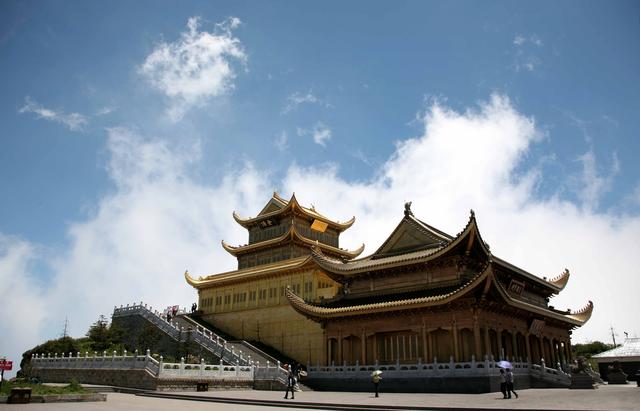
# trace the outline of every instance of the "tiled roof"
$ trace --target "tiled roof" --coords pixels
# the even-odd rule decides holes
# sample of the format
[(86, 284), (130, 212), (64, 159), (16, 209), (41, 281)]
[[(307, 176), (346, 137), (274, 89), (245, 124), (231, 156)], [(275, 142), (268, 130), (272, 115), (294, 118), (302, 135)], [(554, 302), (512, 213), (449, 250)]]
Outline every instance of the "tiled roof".
[(313, 240), (307, 238), (297, 231), (297, 230), (293, 224), (290, 229), (281, 236), (264, 241), (242, 246), (230, 246), (222, 239), (222, 246), (226, 251), (235, 256), (241, 253), (259, 249), (270, 245), (274, 245), (288, 240), (289, 239), (296, 239), (313, 247), (316, 247), (344, 257), (351, 260), (361, 254), (365, 247), (363, 243), (357, 250), (347, 250), (335, 247)]
[(184, 274), (186, 281), (192, 286), (196, 288), (203, 288), (214, 285), (231, 282), (242, 281), (264, 275), (269, 275), (286, 273), (292, 270), (298, 269), (313, 261), (310, 256), (304, 256), (291, 259), (285, 260), (269, 264), (261, 265), (240, 270), (236, 270), (218, 274), (210, 275), (205, 277), (193, 278), (186, 270)]
[(454, 290), (446, 293), (415, 298), (397, 300), (391, 300), (374, 303), (336, 307), (323, 307), (307, 302), (297, 295), (289, 288), (286, 289), (286, 296), (290, 304), (295, 310), (308, 317), (319, 320), (320, 319), (349, 316), (379, 313), (441, 305), (460, 297), (473, 289), (484, 281), (491, 273), (490, 263), (487, 267), (467, 282)]
[(627, 338), (622, 345), (619, 346), (612, 349), (593, 356), (592, 358), (601, 359), (634, 359), (640, 360), (640, 338)]
[(253, 224), (264, 219), (275, 216), (290, 210), (297, 209), (303, 214), (308, 216), (308, 217), (320, 220), (339, 231), (343, 231), (352, 226), (355, 221), (355, 216), (345, 222), (334, 221), (319, 213), (313, 207), (311, 208), (304, 207), (299, 204), (294, 193), (289, 201), (287, 201), (274, 192), (273, 199), (280, 203), (283, 207), (277, 210), (273, 211), (251, 218), (241, 218), (234, 210), (233, 216), (236, 221), (237, 222), (244, 227), (248, 227)]

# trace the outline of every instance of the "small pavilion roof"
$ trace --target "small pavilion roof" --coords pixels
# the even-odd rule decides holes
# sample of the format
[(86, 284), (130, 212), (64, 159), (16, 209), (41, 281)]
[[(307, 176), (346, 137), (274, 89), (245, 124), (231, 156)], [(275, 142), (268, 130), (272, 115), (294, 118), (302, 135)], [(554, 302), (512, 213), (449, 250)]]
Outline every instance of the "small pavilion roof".
[(353, 259), (362, 253), (366, 245), (362, 244), (357, 250), (347, 250), (328, 245), (315, 240), (308, 239), (298, 232), (293, 224), (288, 231), (282, 235), (278, 237), (264, 241), (242, 246), (233, 246), (229, 245), (222, 239), (222, 245), (225, 250), (235, 256), (247, 252), (273, 245), (275, 245), (286, 242), (290, 240), (297, 240), (313, 247), (324, 250), (332, 254), (336, 254), (348, 259)]
[(272, 198), (256, 217), (250, 218), (241, 218), (234, 210), (233, 214), (234, 220), (244, 227), (247, 228), (265, 219), (271, 218), (290, 211), (297, 211), (301, 214), (311, 219), (315, 219), (323, 222), (340, 232), (346, 230), (354, 224), (355, 220), (355, 216), (345, 222), (340, 222), (332, 220), (316, 211), (314, 207), (309, 208), (301, 206), (298, 202), (294, 192), (290, 200), (286, 200), (280, 196), (275, 191)]
[(622, 345), (601, 353), (591, 356), (598, 362), (621, 361), (621, 362), (636, 361), (640, 361), (640, 338), (626, 338)]

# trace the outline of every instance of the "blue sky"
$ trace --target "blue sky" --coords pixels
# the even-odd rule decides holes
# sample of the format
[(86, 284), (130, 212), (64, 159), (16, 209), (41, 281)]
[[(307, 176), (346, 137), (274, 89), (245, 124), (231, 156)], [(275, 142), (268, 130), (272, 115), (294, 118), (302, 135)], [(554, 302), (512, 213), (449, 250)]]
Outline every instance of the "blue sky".
[[(10, 291), (34, 305), (20, 317), (37, 325), (27, 333), (20, 324), (8, 324), (18, 342), (0, 350), (18, 353), (44, 338), (54, 338), (69, 314), (74, 334), (81, 335), (99, 314), (108, 314), (112, 305), (143, 299), (160, 305), (178, 301), (188, 305), (196, 294), (181, 280), (184, 267), (199, 275), (234, 269), (234, 259), (220, 251), (219, 239), (246, 243), (246, 234), (231, 221), (231, 209), (248, 216), (258, 212), (275, 188), (286, 197), (295, 191), (303, 203), (312, 203), (336, 219), (359, 218), (342, 242), (348, 246), (364, 242), (371, 253), (397, 223), (404, 201), (413, 200), (417, 216), (454, 234), (465, 224), (469, 208), (476, 209), (480, 226), (496, 253), (541, 276), (554, 276), (566, 266), (575, 267), (570, 284), (557, 304), (577, 309), (589, 298), (597, 304), (592, 325), (575, 332), (578, 339), (606, 339), (608, 325), (634, 334), (640, 332), (630, 316), (613, 322), (607, 302), (639, 288), (632, 244), (640, 239), (640, 168), (638, 164), (637, 114), (640, 110), (640, 6), (638, 2), (240, 2), (4, 2), (0, 4), (0, 191), (0, 272), (3, 294)], [(117, 281), (134, 282), (157, 281), (175, 285), (140, 291), (107, 288), (92, 298), (72, 288), (71, 282), (94, 287)], [(586, 255), (599, 259), (579, 272)], [(85, 304), (82, 316), (70, 311)]]

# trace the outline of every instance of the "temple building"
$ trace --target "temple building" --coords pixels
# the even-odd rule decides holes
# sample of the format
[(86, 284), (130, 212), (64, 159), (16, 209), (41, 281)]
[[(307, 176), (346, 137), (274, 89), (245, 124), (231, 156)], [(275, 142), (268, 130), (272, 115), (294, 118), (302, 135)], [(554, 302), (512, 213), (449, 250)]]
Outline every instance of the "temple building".
[(364, 245), (355, 250), (340, 249), (338, 236), (355, 222), (355, 217), (341, 223), (328, 218), (311, 208), (301, 206), (294, 195), (287, 201), (275, 193), (255, 218), (241, 218), (234, 212), (233, 217), (249, 234), (249, 244), (234, 247), (222, 241), (222, 246), (238, 260), (238, 270), (196, 278), (185, 272), (186, 281), (198, 290), (202, 319), (238, 339), (259, 341), (302, 363), (319, 364), (414, 364), (421, 361), (461, 362), (490, 357), (538, 364), (544, 359), (547, 364), (565, 364), (571, 360), (570, 338), (572, 330), (584, 324), (591, 317), (592, 303), (577, 311), (555, 309), (548, 301), (565, 287), (569, 278), (568, 269), (548, 281), (493, 255), (481, 236), (473, 210), (466, 225), (455, 237), (445, 233), (414, 217), (408, 202), (397, 227), (376, 251), (366, 257), (356, 258), (364, 251)]

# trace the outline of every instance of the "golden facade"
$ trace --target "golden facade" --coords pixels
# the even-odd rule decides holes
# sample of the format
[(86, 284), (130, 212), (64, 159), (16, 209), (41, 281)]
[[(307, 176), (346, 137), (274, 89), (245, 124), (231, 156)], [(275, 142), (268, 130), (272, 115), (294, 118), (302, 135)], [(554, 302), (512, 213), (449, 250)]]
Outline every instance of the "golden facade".
[(492, 255), (487, 244), (482, 240), (473, 212), (466, 227), (456, 236), (451, 236), (415, 218), (408, 203), (400, 223), (378, 250), (369, 256), (357, 259), (364, 247), (351, 251), (339, 248), (339, 234), (354, 223), (354, 218), (345, 223), (334, 222), (313, 209), (300, 206), (294, 196), (287, 201), (275, 194), (255, 219), (243, 219), (234, 213), (235, 220), (249, 231), (249, 244), (235, 247), (223, 242), (223, 247), (238, 259), (238, 270), (195, 279), (185, 272), (187, 281), (198, 290), (200, 305), (205, 320), (236, 338), (260, 341), (303, 363), (414, 363), (419, 361), (462, 362), (489, 356), (539, 363), (543, 359), (552, 364), (568, 362), (570, 358), (570, 330), (587, 322), (593, 307), (593, 303), (576, 312), (558, 310), (548, 305), (549, 298), (563, 289), (569, 278), (568, 270), (551, 280), (542, 279)]

